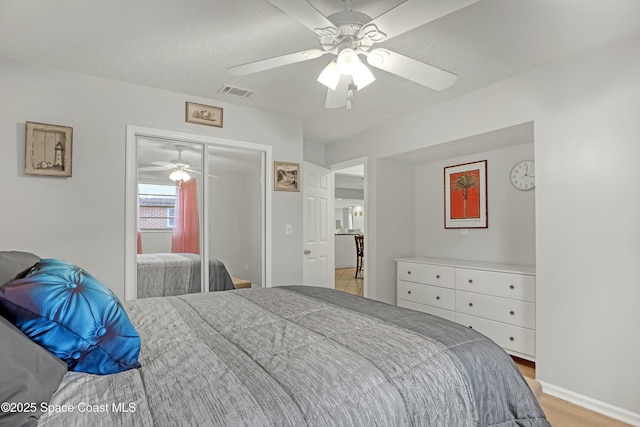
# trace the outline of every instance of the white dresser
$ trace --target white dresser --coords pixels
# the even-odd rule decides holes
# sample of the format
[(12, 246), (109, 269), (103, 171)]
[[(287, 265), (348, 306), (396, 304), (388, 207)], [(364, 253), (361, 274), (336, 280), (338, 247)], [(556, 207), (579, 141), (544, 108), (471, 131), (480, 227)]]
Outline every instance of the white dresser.
[(429, 258), (416, 257), (397, 259), (397, 305), (403, 307), (436, 315), (457, 322), (474, 329), (490, 338), (511, 354), (535, 362), (535, 268), (531, 267)]

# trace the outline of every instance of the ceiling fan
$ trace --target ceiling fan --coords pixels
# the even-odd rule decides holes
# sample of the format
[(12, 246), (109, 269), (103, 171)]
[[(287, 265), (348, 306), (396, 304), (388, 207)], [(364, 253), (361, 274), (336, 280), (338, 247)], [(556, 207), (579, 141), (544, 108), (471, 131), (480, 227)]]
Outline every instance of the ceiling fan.
[(435, 90), (442, 90), (451, 86), (457, 78), (455, 74), (384, 48), (372, 48), (376, 44), (385, 41), (474, 3), (479, 0), (407, 0), (383, 14), (373, 19), (366, 14), (351, 10), (351, 0), (343, 0), (346, 9), (326, 17), (307, 1), (301, 0), (266, 0), (316, 33), (319, 38), (320, 48), (301, 51), (228, 68), (231, 73), (238, 75), (246, 75), (316, 58), (328, 54), (338, 55), (324, 69), (317, 80), (329, 88), (326, 101), (326, 108), (338, 108), (346, 105), (349, 110), (354, 92), (363, 88), (375, 80), (371, 71), (360, 59), (359, 55), (366, 57), (367, 63), (373, 67), (378, 68)]
[[(182, 159), (182, 151), (186, 148), (184, 145), (176, 144), (175, 147), (178, 152), (178, 159), (173, 159), (169, 162), (161, 161), (154, 161), (150, 163), (156, 166), (142, 167), (138, 168), (138, 171), (152, 171), (171, 170), (169, 177), (172, 181), (187, 181), (192, 177), (186, 172), (191, 172), (197, 174), (201, 174), (201, 172), (191, 168), (189, 163)], [(212, 175), (208, 175), (212, 178), (219, 178), (219, 177)]]

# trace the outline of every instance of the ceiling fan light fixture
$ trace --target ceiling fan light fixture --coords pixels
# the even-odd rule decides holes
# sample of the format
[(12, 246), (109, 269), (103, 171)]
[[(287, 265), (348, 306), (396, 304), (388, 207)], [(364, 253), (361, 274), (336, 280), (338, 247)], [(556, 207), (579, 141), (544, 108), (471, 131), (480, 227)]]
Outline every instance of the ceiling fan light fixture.
[(335, 90), (338, 84), (341, 74), (335, 61), (331, 61), (324, 69), (318, 77), (317, 81), (321, 83), (330, 89)]
[(189, 180), (191, 178), (185, 171), (180, 168), (174, 168), (169, 176), (169, 178), (173, 181), (181, 181), (185, 182)]
[(358, 90), (360, 90), (367, 86), (375, 80), (374, 76), (370, 69), (364, 64), (362, 62), (358, 62), (355, 67), (352, 74), (353, 81), (356, 86)]
[(358, 55), (353, 49), (349, 48), (344, 48), (339, 54), (337, 60), (337, 67), (341, 73), (347, 75), (351, 75), (357, 66), (360, 62)]

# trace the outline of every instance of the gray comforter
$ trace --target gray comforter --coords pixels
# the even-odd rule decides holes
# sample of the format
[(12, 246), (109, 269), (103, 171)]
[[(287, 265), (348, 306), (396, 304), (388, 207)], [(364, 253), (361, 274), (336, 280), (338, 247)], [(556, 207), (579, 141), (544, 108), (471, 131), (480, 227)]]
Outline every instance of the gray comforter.
[[(549, 426), (535, 398), (513, 362), (503, 350), (479, 333), (437, 317), (391, 306), (329, 289), (306, 287), (284, 287), (265, 289), (244, 289), (227, 292), (127, 301), (125, 306), (142, 338), (141, 368), (106, 377), (68, 372), (51, 402), (53, 410), (41, 418), (40, 424), (46, 426), (354, 426)], [(55, 410), (65, 404), (75, 409), (73, 413)]]
[[(138, 298), (165, 296), (173, 296), (201, 292), (201, 272), (200, 265), (201, 255), (186, 253), (156, 253), (152, 254), (137, 254), (137, 294)], [(219, 259), (211, 258), (209, 262), (209, 292), (234, 289), (232, 280), (224, 264)]]

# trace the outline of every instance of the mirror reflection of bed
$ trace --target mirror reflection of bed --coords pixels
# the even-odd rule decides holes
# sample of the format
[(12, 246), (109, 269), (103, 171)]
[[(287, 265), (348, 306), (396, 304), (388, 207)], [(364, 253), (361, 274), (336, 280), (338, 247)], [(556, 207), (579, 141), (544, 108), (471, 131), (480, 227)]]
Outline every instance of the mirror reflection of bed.
[[(262, 286), (262, 233), (261, 218), (263, 157), (260, 152), (243, 148), (138, 137), (137, 142), (138, 197), (137, 264), (137, 297), (142, 298), (234, 289), (238, 287)], [(202, 262), (204, 250), (208, 251), (208, 272), (203, 272)], [(207, 274), (208, 278), (202, 286), (203, 274)]]

